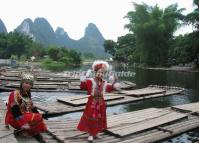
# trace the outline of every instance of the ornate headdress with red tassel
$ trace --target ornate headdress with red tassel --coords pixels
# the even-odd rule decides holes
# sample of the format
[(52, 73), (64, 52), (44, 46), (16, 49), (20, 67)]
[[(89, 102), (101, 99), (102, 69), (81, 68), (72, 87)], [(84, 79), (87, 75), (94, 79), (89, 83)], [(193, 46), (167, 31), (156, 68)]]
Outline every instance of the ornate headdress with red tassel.
[(109, 65), (108, 62), (100, 60), (96, 61), (95, 60), (92, 66), (93, 71), (97, 71), (102, 68), (105, 72), (106, 71), (109, 69)]

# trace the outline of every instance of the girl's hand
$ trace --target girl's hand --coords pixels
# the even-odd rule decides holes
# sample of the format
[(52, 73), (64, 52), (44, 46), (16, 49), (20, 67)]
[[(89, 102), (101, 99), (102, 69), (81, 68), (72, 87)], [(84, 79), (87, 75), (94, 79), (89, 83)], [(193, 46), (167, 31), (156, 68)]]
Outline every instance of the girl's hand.
[(118, 91), (121, 91), (121, 87), (120, 83), (117, 82), (113, 84), (113, 88)]
[(85, 82), (86, 80), (86, 76), (84, 75), (83, 74), (80, 78), (81, 83), (82, 82)]
[(26, 129), (24, 130), (30, 129), (30, 125), (28, 123), (24, 124), (22, 127), (21, 125), (21, 129)]
[(86, 74), (86, 78), (92, 77), (91, 76), (92, 70), (90, 69), (89, 68)]

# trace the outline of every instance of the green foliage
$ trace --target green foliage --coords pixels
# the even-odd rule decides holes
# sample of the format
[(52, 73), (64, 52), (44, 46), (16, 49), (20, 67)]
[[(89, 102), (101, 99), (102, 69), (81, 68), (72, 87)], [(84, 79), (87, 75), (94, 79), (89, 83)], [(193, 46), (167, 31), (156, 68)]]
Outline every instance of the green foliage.
[(172, 5), (168, 6), (165, 10), (160, 9), (157, 5), (153, 7), (151, 7), (145, 4), (138, 4), (134, 3), (135, 9), (135, 11), (131, 11), (127, 14), (126, 18), (128, 18), (130, 22), (130, 23), (125, 26), (127, 28), (132, 32), (134, 33), (136, 46), (136, 50), (134, 50), (133, 55), (129, 57), (135, 61), (139, 61), (134, 58), (139, 58), (140, 62), (146, 65), (154, 66), (159, 65), (166, 65), (168, 57), (168, 50), (170, 45), (173, 38), (173, 34), (180, 24), (181, 24), (179, 20), (183, 20), (183, 15), (181, 14), (183, 10), (184, 9), (177, 9), (177, 5)]
[[(124, 63), (129, 62), (130, 62), (130, 55), (133, 55), (135, 50), (135, 38), (134, 34), (127, 34), (127, 35), (119, 37), (117, 43), (117, 48), (116, 53), (114, 59), (119, 61), (126, 62)], [(132, 58), (131, 59), (132, 61)]]
[(44, 59), (42, 60), (42, 64), (51, 64), (52, 60), (49, 58)]
[(85, 59), (94, 59), (95, 57), (93, 53), (87, 52), (89, 53), (84, 53), (83, 56)]
[[(138, 4), (134, 3), (135, 11), (131, 11), (127, 13), (126, 17), (129, 21), (129, 24), (125, 25), (125, 28), (129, 29), (130, 33), (124, 36), (118, 38), (117, 42), (110, 40), (106, 40), (104, 44), (105, 51), (113, 56), (114, 60), (121, 62), (130, 63), (138, 63), (147, 66), (165, 66), (175, 64), (182, 64), (194, 62), (198, 68), (199, 66), (199, 0), (193, 0), (197, 8), (192, 12), (186, 16), (182, 15), (183, 9), (178, 9), (177, 3), (166, 7), (164, 10), (159, 8), (158, 6), (151, 7), (145, 4)], [(189, 34), (182, 36), (182, 35), (175, 37), (173, 35), (176, 30), (182, 25), (186, 23), (187, 21), (187, 24), (191, 24), (195, 27), (195, 31)]]
[(17, 60), (18, 58), (18, 56), (16, 55), (11, 55), (10, 59), (13, 60)]
[(113, 56), (115, 55), (117, 43), (112, 40), (105, 40), (104, 43), (105, 52), (108, 53)]
[(72, 58), (72, 63), (76, 65), (79, 65), (80, 64), (82, 60), (81, 57), (81, 53), (79, 52), (74, 51), (76, 50), (70, 50), (69, 53), (71, 60)]
[(169, 59), (175, 59), (177, 65), (178, 64), (183, 64), (192, 62), (196, 62), (195, 63), (197, 67), (199, 64), (199, 45), (199, 39), (198, 41), (199, 33), (197, 32), (192, 32), (194, 33), (187, 34), (183, 36), (182, 35), (178, 36), (175, 38), (173, 43), (169, 51)]
[(187, 47), (189, 47), (189, 51), (187, 51), (189, 56), (189, 59), (191, 59), (186, 61), (190, 61), (190, 60), (195, 62), (196, 66), (199, 67), (199, 0), (195, 0), (193, 1), (196, 7), (196, 9), (192, 12), (188, 14), (187, 15), (185, 21), (186, 19), (187, 24), (190, 24), (195, 27), (195, 28), (194, 32), (193, 32), (188, 35), (186, 35), (187, 40), (188, 38)]
[(78, 52), (74, 50), (68, 50), (68, 49), (55, 46), (49, 46), (47, 52), (50, 58), (51, 59), (58, 62), (61, 62), (65, 63), (66, 66), (71, 65), (78, 65), (80, 64), (82, 60), (81, 57), (81, 53)]
[(197, 31), (190, 33), (188, 36), (188, 40), (187, 47), (189, 47), (189, 50), (188, 48), (187, 52), (189, 55), (189, 61), (193, 61), (196, 65), (198, 68), (199, 66), (199, 31)]
[(33, 43), (30, 49), (27, 54), (29, 58), (30, 57), (32, 56), (39, 57), (43, 57), (48, 54), (47, 53), (46, 47), (45, 49), (41, 44), (37, 43)]
[(7, 41), (7, 37), (5, 33), (0, 33), (0, 57), (4, 58), (4, 56), (6, 53)]
[(42, 66), (43, 68), (54, 71), (62, 71), (66, 68), (65, 63), (61, 62), (54, 61), (50, 59), (45, 59), (44, 61), (43, 59)]
[(133, 60), (132, 55), (133, 55), (136, 48), (135, 47), (136, 43), (135, 45), (135, 38), (134, 34), (127, 34), (127, 35), (119, 37), (118, 36), (118, 40), (119, 41), (115, 42), (111, 40), (105, 40), (104, 47), (105, 47), (105, 51), (113, 56), (113, 59), (120, 62), (129, 62)]
[(15, 54), (19, 56), (19, 57), (23, 54), (28, 52), (29, 48), (30, 48), (32, 43), (33, 43), (32, 39), (27, 36), (26, 36), (23, 34), (16, 32), (12, 32), (8, 34), (7, 44), (7, 48), (6, 50), (9, 57), (11, 54)]
[(79, 65), (82, 61), (81, 57), (81, 53), (77, 52), (74, 50), (69, 50), (65, 47), (53, 46), (44, 47), (44, 46), (40, 44), (35, 42), (29, 37), (21, 33), (15, 31), (7, 34), (3, 33), (0, 34), (0, 58), (4, 58), (6, 59), (10, 58), (15, 59), (19, 59), (22, 61), (30, 60), (30, 56), (34, 56), (38, 58), (43, 58), (47, 56), (52, 60), (48, 60), (43, 63), (43, 64), (47, 64), (50, 69), (53, 69), (57, 67), (55, 66), (61, 67), (58, 69), (62, 69), (63, 64), (64, 66)]
[(187, 15), (186, 17), (186, 21), (188, 24), (192, 24), (198, 31), (199, 29), (199, 0), (194, 0), (194, 3), (197, 8), (192, 12)]
[(21, 55), (19, 59), (21, 60), (19, 61), (23, 61), (23, 62), (27, 60), (27, 56), (25, 55)]
[[(169, 60), (170, 64), (178, 64), (182, 63), (184, 64), (191, 61), (190, 56), (190, 52), (189, 54), (190, 48), (189, 43), (189, 39), (188, 35), (184, 36), (180, 35), (175, 38), (173, 43), (171, 47), (170, 45), (169, 54)], [(173, 62), (175, 63), (172, 63)]]
[(61, 57), (62, 55), (60, 47), (54, 46), (49, 46), (48, 49), (48, 54), (51, 59), (55, 61), (58, 61)]
[(19, 57), (23, 54), (28, 53), (28, 51), (33, 43), (32, 39), (29, 37), (19, 33), (15, 31), (13, 32), (11, 32), (7, 34), (0, 34), (0, 51), (1, 49), (0, 56), (2, 58), (7, 58), (11, 57), (12, 54), (17, 55)]

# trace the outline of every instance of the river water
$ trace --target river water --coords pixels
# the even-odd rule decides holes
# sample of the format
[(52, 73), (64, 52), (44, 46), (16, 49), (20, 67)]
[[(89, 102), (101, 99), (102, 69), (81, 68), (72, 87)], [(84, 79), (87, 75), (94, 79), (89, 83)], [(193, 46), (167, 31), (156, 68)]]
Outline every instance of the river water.
[[(152, 84), (155, 85), (159, 85), (176, 86), (185, 88), (185, 92), (183, 94), (179, 95), (175, 95), (166, 97), (162, 97), (153, 99), (141, 101), (134, 103), (123, 105), (119, 105), (107, 108), (107, 115), (110, 116), (108, 115), (118, 114), (126, 112), (134, 111), (147, 108), (154, 107), (160, 108), (188, 103), (199, 102), (199, 73), (193, 72), (181, 72), (177, 71), (157, 70), (137, 69), (131, 68), (133, 69), (128, 69), (128, 71), (135, 72), (137, 74), (133, 77), (119, 77), (119, 79), (123, 80), (127, 80), (136, 83), (136, 88), (140, 88), (145, 87)], [(38, 92), (34, 92), (32, 93), (33, 99), (34, 101), (39, 103), (52, 102), (56, 101), (56, 98), (66, 96), (74, 96), (78, 94), (72, 93), (54, 93)], [(198, 132), (199, 131), (190, 131), (190, 132), (182, 134), (178, 136), (171, 139), (168, 139), (164, 141), (160, 141), (163, 143), (190, 143), (194, 142), (195, 138), (199, 137)], [(67, 118), (70, 118), (79, 119), (82, 113), (80, 112), (76, 112), (78, 113), (73, 113), (57, 117), (52, 118), (49, 120), (56, 120), (60, 119), (63, 120)], [(0, 98), (6, 101), (9, 93), (5, 92), (1, 92), (3, 93), (0, 93)], [(116, 68), (115, 70), (120, 70)]]

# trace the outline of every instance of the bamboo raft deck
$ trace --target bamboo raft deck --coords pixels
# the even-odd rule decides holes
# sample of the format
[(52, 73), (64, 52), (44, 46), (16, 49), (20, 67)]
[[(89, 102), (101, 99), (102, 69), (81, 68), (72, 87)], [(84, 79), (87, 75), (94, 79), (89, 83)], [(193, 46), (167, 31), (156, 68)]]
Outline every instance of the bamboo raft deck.
[[(0, 101), (0, 136), (5, 136), (3, 135), (11, 134), (13, 131), (9, 129), (6, 128), (4, 122), (5, 113), (6, 107), (5, 109), (5, 104), (1, 99)], [(8, 137), (4, 138), (1, 139), (0, 137), (0, 143), (17, 143), (17, 141), (15, 137), (13, 136), (15, 135), (9, 135)]]
[[(119, 93), (115, 93), (107, 94), (104, 96), (107, 104), (107, 106), (113, 106), (117, 105), (126, 104), (143, 100), (154, 98), (163, 97), (173, 95), (180, 95), (184, 90), (185, 89), (174, 87), (165, 87), (161, 86), (161, 87), (148, 86), (148, 87), (141, 89), (130, 90), (126, 91), (122, 91)], [(55, 101), (52, 103), (48, 103), (36, 104), (36, 105), (40, 110), (45, 112), (45, 113), (50, 115), (55, 116), (62, 114), (71, 113), (76, 112), (83, 111), (84, 108), (87, 101), (87, 95), (75, 95), (77, 96), (57, 98), (57, 101)], [(151, 90), (151, 95), (150, 93)], [(139, 97), (138, 95), (139, 93)]]
[[(194, 129), (199, 127), (199, 118), (198, 114), (193, 113), (198, 112), (199, 102), (196, 103), (193, 103), (165, 108), (149, 108), (131, 112), (124, 113), (116, 115), (108, 116), (107, 121), (108, 128), (104, 132), (100, 133), (101, 138), (93, 140), (96, 143), (144, 143), (155, 142), (169, 138), (177, 135)], [(75, 119), (67, 118), (69, 119), (54, 120), (50, 120), (45, 121), (48, 127), (48, 132), (41, 135), (46, 139), (47, 143), (54, 143), (58, 142), (65, 143), (87, 143), (88, 134), (83, 132), (78, 131), (76, 127), (77, 127), (79, 120)], [(0, 125), (0, 131), (1, 135), (13, 132), (5, 128), (2, 123)], [(5, 141), (5, 142), (10, 143), (17, 143), (16, 138), (11, 134)], [(26, 142), (39, 143), (32, 138), (21, 138), (20, 143)], [(0, 104), (2, 111), (5, 111), (2, 101), (0, 100), (2, 104)], [(2, 112), (0, 112), (1, 121), (2, 121), (3, 117)], [(0, 139), (0, 142), (4, 143), (4, 139)], [(176, 110), (177, 107), (181, 110)], [(188, 109), (190, 111), (187, 113)]]
[(180, 105), (173, 106), (172, 109), (177, 110), (183, 112), (191, 112), (193, 114), (199, 114), (199, 105), (197, 101), (196, 103), (192, 103)]
[[(76, 89), (78, 90), (73, 89), (71, 90), (72, 89), (61, 88), (63, 87), (54, 89), (50, 88), (52, 89), (48, 89), (50, 87), (47, 87), (47, 89), (43, 86), (43, 88), (32, 88), (31, 91), (36, 92), (59, 92), (57, 93), (63, 92), (78, 93), (87, 93), (84, 91), (80, 90)], [(4, 87), (0, 86), (0, 92), (9, 92), (15, 90), (16, 90), (16, 88)]]
[[(78, 81), (74, 81), (69, 79), (65, 80), (62, 80), (46, 79), (41, 81), (40, 80), (36, 80), (32, 89), (32, 91), (39, 92), (66, 92), (81, 93), (85, 93), (85, 91), (81, 90), (80, 87), (80, 82), (78, 78)], [(19, 87), (20, 81), (16, 81), (12, 80), (12, 81), (8, 79), (4, 78), (3, 81), (0, 77), (0, 91), (12, 91), (17, 88)], [(131, 82), (125, 81), (121, 81), (120, 84), (122, 89), (131, 89), (137, 85)]]
[[(49, 77), (51, 76), (47, 77), (43, 76), (39, 76), (35, 79), (38, 81), (55, 81), (53, 82), (66, 81), (64, 82), (69, 81), (79, 81), (79, 78), (67, 77), (55, 77), (57, 76)], [(1, 75), (0, 80), (15, 81), (19, 81), (22, 80), (18, 77), (6, 76), (2, 76)]]
[[(107, 119), (108, 129), (100, 134), (101, 138), (93, 140), (96, 143), (137, 143), (143, 143), (156, 142), (164, 139), (169, 138), (188, 131), (199, 127), (199, 119), (198, 115), (190, 114), (194, 111), (196, 106), (190, 104), (188, 105), (183, 105), (187, 111), (186, 107), (193, 106), (192, 110), (190, 111), (191, 113), (179, 112), (180, 111), (173, 110), (173, 108), (151, 108), (130, 112), (109, 116)], [(74, 119), (56, 120), (50, 120), (46, 122), (48, 126), (48, 132), (58, 140), (61, 142), (76, 143), (86, 143), (87, 141), (88, 134), (83, 132), (78, 131), (76, 127), (77, 127), (79, 120)], [(199, 103), (195, 103), (195, 105), (199, 106)]]
[[(76, 74), (72, 75), (64, 73), (65, 72), (58, 73), (54, 73), (46, 71), (34, 71), (34, 73), (36, 76), (36, 77), (32, 91), (38, 92), (66, 92), (81, 93), (85, 93), (84, 91), (80, 90), (80, 75)], [(6, 71), (1, 73), (0, 78), (0, 91), (11, 91), (19, 87), (20, 81), (21, 80), (19, 75), (23, 70), (6, 69)], [(122, 90), (123, 89), (131, 89), (135, 87), (136, 85), (137, 84), (127, 81), (122, 81), (120, 82)]]

